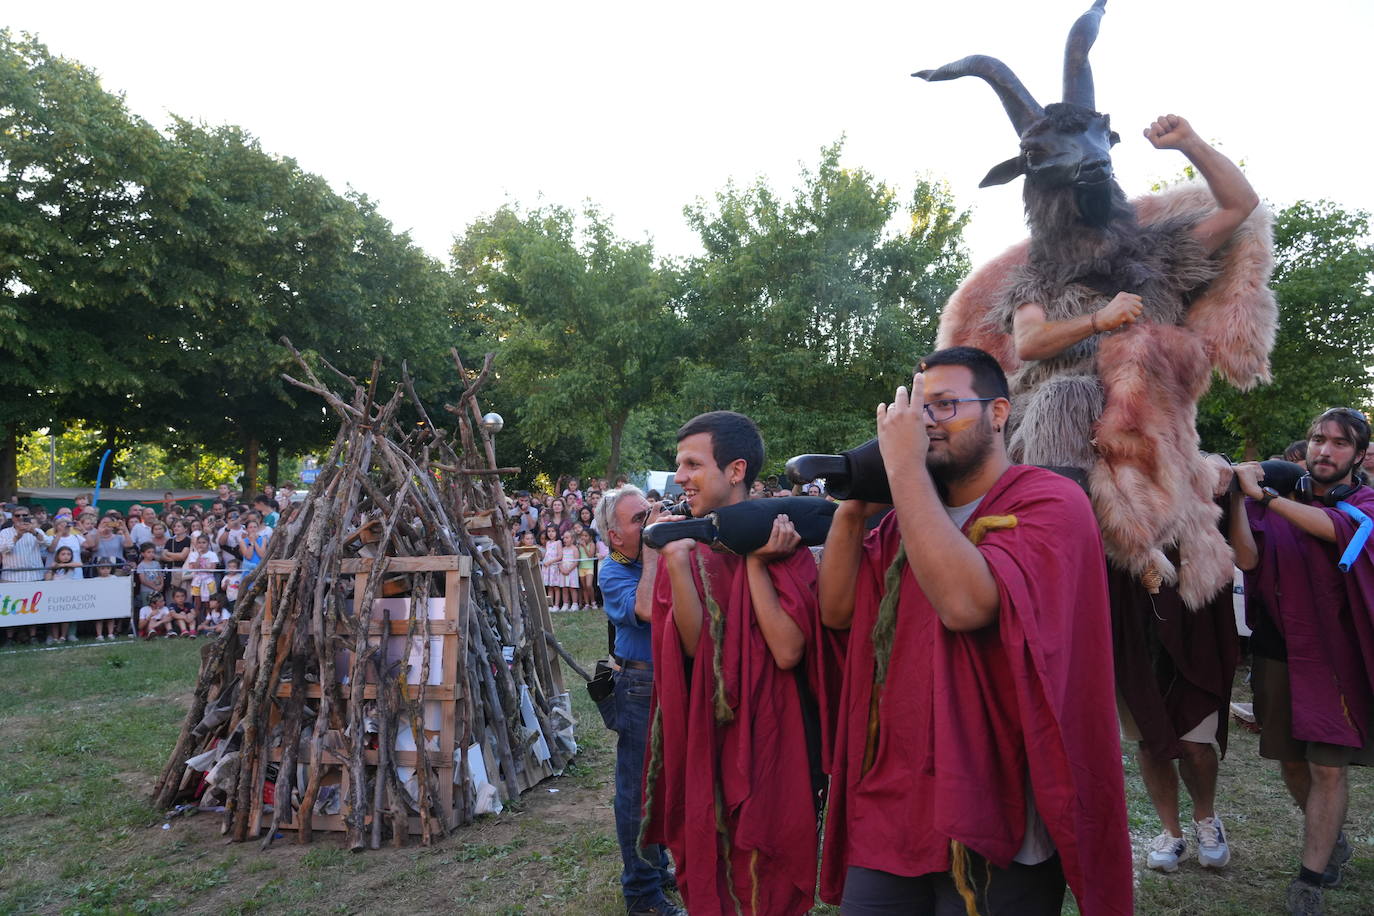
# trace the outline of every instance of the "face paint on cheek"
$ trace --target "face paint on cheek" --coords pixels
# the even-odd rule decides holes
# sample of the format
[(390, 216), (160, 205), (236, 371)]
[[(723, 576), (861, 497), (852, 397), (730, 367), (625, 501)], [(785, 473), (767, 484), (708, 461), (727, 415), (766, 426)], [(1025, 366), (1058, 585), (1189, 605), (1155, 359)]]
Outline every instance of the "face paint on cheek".
[(945, 422), (944, 426), (948, 433), (957, 433), (969, 428), (974, 425), (979, 421), (979, 417), (977, 415), (967, 417), (961, 416), (957, 416), (953, 419)]

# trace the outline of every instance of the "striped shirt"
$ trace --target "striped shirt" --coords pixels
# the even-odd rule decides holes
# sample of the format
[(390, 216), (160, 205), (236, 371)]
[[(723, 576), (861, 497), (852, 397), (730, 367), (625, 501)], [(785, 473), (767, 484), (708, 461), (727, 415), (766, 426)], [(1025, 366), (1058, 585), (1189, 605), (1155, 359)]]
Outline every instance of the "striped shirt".
[(3, 572), (0, 572), (0, 581), (15, 582), (42, 581), (44, 577), (44, 566), (42, 548), (51, 539), (39, 529), (19, 534), (16, 528), (10, 527), (0, 531), (0, 563), (3, 563)]

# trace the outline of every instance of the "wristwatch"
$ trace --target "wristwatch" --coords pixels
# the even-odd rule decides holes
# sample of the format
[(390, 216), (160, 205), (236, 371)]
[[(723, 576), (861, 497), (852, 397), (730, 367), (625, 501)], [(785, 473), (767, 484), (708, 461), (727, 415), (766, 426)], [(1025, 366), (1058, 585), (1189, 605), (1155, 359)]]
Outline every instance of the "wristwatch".
[(1265, 486), (1261, 488), (1263, 495), (1259, 502), (1260, 506), (1268, 506), (1272, 501), (1281, 495), (1272, 487)]

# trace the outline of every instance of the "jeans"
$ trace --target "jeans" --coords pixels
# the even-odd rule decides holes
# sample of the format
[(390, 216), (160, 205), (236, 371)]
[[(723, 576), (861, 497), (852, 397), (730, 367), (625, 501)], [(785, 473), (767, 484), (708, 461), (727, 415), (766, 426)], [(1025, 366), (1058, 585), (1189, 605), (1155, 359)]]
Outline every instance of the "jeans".
[(650, 702), (653, 680), (652, 671), (624, 668), (615, 675), (615, 700), (618, 738), (616, 756), (614, 809), (617, 835), (623, 862), (621, 881), (624, 898), (629, 910), (656, 907), (664, 901), (662, 886), (669, 876), (667, 855), (660, 845), (646, 845), (641, 853), (636, 847), (641, 822), (643, 771), (650, 727)]

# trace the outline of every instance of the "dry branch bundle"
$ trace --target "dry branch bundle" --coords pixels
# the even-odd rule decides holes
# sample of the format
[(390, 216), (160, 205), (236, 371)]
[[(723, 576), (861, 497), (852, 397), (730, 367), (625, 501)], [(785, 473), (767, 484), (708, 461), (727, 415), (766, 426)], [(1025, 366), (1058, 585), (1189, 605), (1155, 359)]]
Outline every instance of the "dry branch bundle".
[[(386, 836), (398, 845), (412, 832), (426, 845), (560, 770), (576, 751), (571, 713), (557, 659), (565, 654), (551, 632), (543, 593), (518, 557), (509, 532), (507, 503), (493, 441), (481, 425), (477, 391), (492, 372), (492, 356), (474, 376), (452, 355), (465, 391), (446, 411), (457, 420), (452, 436), (435, 425), (403, 363), (401, 384), (382, 392), (379, 361), (364, 386), (320, 359), (342, 387), (324, 384), (306, 359), (285, 339), (303, 375), (286, 381), (321, 397), (340, 419), (340, 428), (315, 484), (270, 540), (267, 558), (249, 580), (222, 637), (206, 648), (191, 708), (153, 796), (164, 807), (196, 796), (203, 806), (224, 805), (223, 830), (239, 842), (262, 835), (263, 848), (285, 827), (308, 843), (315, 828), (345, 830), (350, 849), (377, 848)], [(490, 518), (490, 527), (476, 527), (476, 518)]]

